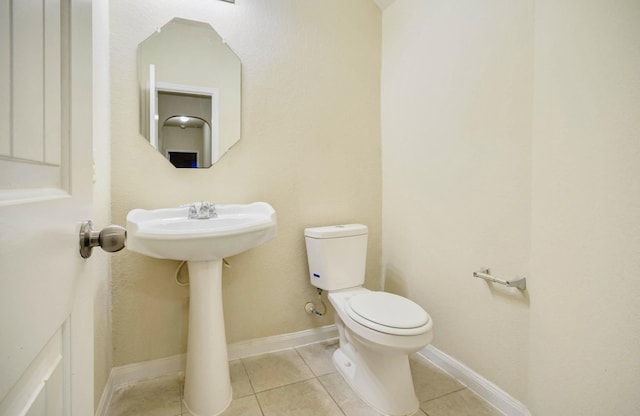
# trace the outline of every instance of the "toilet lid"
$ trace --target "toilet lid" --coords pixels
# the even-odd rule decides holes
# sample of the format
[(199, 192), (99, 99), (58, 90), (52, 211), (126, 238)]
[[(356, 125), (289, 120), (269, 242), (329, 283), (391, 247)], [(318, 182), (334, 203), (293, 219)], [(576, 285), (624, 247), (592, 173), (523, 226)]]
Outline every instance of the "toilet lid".
[(349, 298), (346, 304), (346, 311), (349, 316), (357, 322), (365, 326), (378, 331), (391, 334), (406, 335), (414, 335), (424, 332), (423, 327), (429, 322), (430, 318), (424, 309), (412, 301), (404, 297), (385, 292), (368, 292), (355, 295)]

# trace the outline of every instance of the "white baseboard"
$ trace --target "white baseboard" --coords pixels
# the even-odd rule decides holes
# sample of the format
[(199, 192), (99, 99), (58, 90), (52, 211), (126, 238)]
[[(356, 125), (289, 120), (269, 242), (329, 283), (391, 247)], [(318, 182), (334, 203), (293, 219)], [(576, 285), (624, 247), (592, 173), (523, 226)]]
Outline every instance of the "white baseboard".
[(431, 344), (423, 349), (418, 353), (423, 357), (465, 385), (497, 409), (507, 416), (532, 416), (525, 405), (514, 398), (500, 388), (460, 362), (439, 350)]
[(112, 381), (111, 372), (104, 388), (99, 402), (97, 407), (95, 411), (95, 416), (108, 416), (109, 406), (112, 400), (115, 389), (115, 385)]
[[(117, 388), (124, 385), (131, 384), (147, 379), (161, 377), (167, 375), (177, 374), (185, 369), (186, 361), (186, 353), (164, 358), (112, 368), (100, 401), (96, 410), (95, 416), (107, 416), (109, 405)], [(273, 352), (337, 338), (338, 334), (335, 324), (297, 332), (261, 338), (235, 343), (228, 345), (228, 360), (234, 360), (246, 357)]]
[(233, 360), (247, 357), (305, 345), (337, 338), (338, 334), (337, 327), (333, 324), (317, 328), (314, 328), (297, 332), (261, 338), (230, 344), (228, 346), (228, 354), (229, 360)]

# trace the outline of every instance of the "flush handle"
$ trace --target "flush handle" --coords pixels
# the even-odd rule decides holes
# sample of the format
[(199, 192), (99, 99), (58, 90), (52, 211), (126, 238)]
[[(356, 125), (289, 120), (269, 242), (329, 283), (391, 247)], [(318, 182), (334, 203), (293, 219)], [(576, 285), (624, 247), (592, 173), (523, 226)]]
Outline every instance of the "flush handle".
[(87, 220), (82, 223), (79, 235), (80, 255), (84, 258), (88, 258), (91, 256), (93, 248), (99, 246), (105, 251), (110, 252), (116, 252), (121, 250), (125, 247), (126, 237), (126, 229), (118, 225), (110, 225), (99, 231), (93, 230), (91, 221)]

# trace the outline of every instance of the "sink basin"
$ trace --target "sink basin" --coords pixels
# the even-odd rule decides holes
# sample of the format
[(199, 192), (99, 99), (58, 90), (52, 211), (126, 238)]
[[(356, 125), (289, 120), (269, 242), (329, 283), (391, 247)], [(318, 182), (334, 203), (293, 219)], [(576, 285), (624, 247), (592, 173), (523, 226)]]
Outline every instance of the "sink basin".
[(189, 219), (189, 207), (159, 209), (153, 210), (134, 209), (127, 215), (127, 246), (129, 250), (157, 258), (193, 261), (203, 261), (216, 260), (235, 255), (260, 245), (276, 236), (276, 216), (274, 210), (269, 204), (262, 202), (247, 204), (215, 204), (216, 217), (204, 219)]
[(183, 401), (185, 408), (190, 415), (205, 416), (219, 415), (228, 407), (232, 398), (232, 390), (229, 373), (227, 348), (224, 324), (222, 296), (222, 259), (253, 248), (275, 237), (276, 233), (276, 213), (268, 203), (257, 202), (249, 204), (194, 204), (185, 207), (150, 210), (134, 209), (127, 216), (127, 237), (126, 246), (129, 250), (160, 259), (186, 260), (189, 273), (189, 325)]

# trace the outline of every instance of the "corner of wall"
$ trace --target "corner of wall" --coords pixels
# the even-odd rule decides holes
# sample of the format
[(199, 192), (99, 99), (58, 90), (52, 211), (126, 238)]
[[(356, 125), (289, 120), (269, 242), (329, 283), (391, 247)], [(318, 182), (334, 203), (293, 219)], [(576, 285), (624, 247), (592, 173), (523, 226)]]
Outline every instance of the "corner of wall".
[[(94, 161), (93, 220), (97, 226), (101, 228), (111, 223), (111, 198), (110, 103), (109, 44), (109, 0), (94, 0), (92, 4), (93, 36), (93, 157)], [(101, 252), (96, 254), (92, 260), (95, 272), (94, 301), (94, 409), (96, 409), (107, 383), (112, 364), (111, 321), (110, 311), (111, 301), (111, 258), (109, 254)]]

